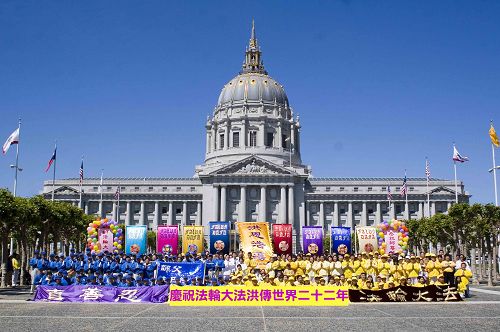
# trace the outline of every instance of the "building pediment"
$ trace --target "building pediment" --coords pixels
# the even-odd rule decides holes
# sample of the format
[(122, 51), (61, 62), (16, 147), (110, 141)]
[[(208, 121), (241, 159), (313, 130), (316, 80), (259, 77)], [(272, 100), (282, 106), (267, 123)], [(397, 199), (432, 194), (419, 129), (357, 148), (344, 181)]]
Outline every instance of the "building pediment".
[(429, 194), (439, 194), (443, 195), (448, 194), (455, 194), (455, 191), (451, 189), (447, 188), (443, 186), (442, 186), (435, 188), (430, 191)]
[(210, 173), (210, 175), (240, 175), (244, 176), (247, 175), (251, 176), (266, 175), (296, 175), (296, 173), (290, 170), (270, 162), (262, 158), (255, 156), (251, 156), (241, 160), (225, 166), (217, 170)]
[[(69, 186), (62, 186), (60, 187), (55, 189), (54, 192), (56, 194), (64, 195), (65, 194), (79, 194), (79, 191), (76, 189)], [(48, 192), (51, 193), (52, 191)]]

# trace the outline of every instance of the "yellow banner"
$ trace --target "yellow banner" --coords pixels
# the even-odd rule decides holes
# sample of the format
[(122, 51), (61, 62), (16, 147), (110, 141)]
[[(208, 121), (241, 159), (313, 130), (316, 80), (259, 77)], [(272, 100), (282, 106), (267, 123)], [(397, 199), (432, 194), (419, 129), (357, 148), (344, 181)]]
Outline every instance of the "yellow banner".
[(255, 265), (259, 267), (264, 266), (269, 261), (273, 254), (273, 248), (270, 235), (268, 222), (237, 222), (240, 239), (241, 247), (244, 252), (245, 258), (248, 252), (251, 252), (255, 261)]
[(345, 306), (349, 305), (349, 292), (347, 287), (315, 286), (307, 286), (267, 287), (225, 286), (216, 286), (212, 287), (202, 286), (184, 286), (170, 285), (169, 304), (172, 306)]
[(203, 243), (204, 237), (204, 230), (203, 226), (184, 226), (183, 229), (182, 239), (183, 253), (189, 253), (195, 255), (204, 251)]

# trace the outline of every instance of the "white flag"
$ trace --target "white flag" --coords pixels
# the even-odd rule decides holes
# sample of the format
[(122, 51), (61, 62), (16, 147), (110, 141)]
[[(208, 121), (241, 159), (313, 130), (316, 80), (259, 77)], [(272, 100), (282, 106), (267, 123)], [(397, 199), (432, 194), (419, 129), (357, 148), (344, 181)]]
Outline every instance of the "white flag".
[(17, 128), (8, 138), (4, 144), (2, 150), (3, 154), (6, 154), (12, 144), (18, 144), (19, 142), (19, 128)]

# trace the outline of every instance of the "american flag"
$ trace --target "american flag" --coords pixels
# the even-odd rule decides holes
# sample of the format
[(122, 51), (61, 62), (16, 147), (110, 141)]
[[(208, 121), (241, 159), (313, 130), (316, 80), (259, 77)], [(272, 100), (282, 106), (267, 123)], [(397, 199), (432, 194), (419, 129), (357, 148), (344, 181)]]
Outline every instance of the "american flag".
[(114, 197), (115, 200), (119, 200), (120, 198), (120, 186), (117, 186), (117, 187)]
[(387, 189), (387, 199), (390, 201), (392, 201), (392, 195), (390, 186), (388, 186)]
[(405, 174), (405, 178), (404, 176), (403, 184), (401, 188), (400, 193), (401, 196), (405, 196), (407, 193), (407, 181), (406, 172)]
[(429, 161), (426, 158), (426, 162), (425, 171), (427, 181), (429, 181), (431, 176), (430, 167)]
[(79, 174), (80, 184), (84, 183), (83, 182), (84, 176), (84, 171), (83, 160), (82, 158), (81, 165)]
[(57, 146), (54, 150), (53, 155), (51, 157), (45, 170), (46, 173), (50, 168), (53, 163), (56, 159)]

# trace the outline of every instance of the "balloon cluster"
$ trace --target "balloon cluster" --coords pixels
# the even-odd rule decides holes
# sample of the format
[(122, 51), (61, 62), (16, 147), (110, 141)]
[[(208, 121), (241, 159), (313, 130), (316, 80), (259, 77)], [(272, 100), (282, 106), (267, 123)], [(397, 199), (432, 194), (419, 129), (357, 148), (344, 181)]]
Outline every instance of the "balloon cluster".
[(91, 253), (100, 253), (100, 248), (98, 240), (98, 229), (103, 228), (109, 228), (113, 235), (113, 242), (112, 251), (117, 252), (123, 248), (123, 244), (124, 238), (123, 229), (118, 226), (118, 222), (107, 218), (102, 218), (89, 223), (89, 227), (87, 229), (87, 247), (91, 249)]
[(377, 235), (379, 247), (379, 252), (382, 254), (389, 253), (385, 239), (387, 232), (391, 230), (397, 233), (398, 239), (398, 243), (400, 248), (399, 252), (406, 251), (408, 248), (408, 229), (404, 222), (394, 219), (389, 221), (385, 221), (380, 224), (376, 226), (378, 231)]

